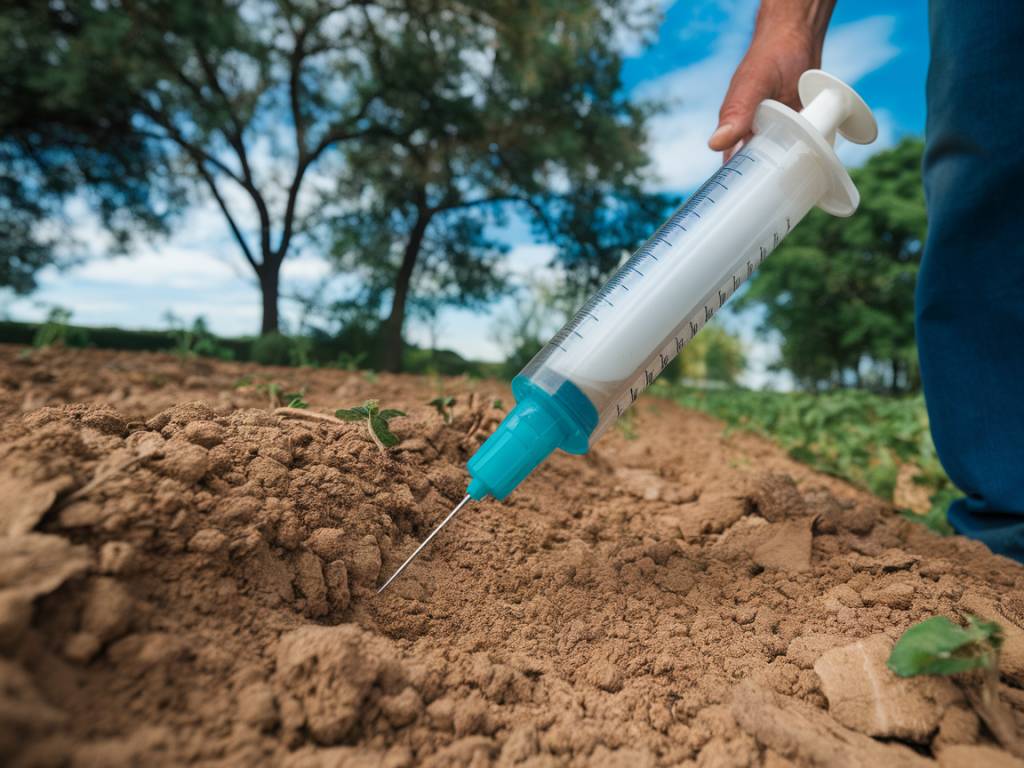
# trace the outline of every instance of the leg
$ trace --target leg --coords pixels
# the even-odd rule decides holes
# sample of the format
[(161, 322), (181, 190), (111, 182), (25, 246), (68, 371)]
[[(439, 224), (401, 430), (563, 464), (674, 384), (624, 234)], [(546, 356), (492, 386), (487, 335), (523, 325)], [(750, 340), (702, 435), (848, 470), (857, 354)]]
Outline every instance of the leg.
[(994, 551), (1024, 561), (1024, 142), (1020, 138), (1024, 115), (1024, 6), (1013, 4), (967, 4), (951, 0), (932, 0), (930, 11), (932, 55), (928, 79), (928, 116), (924, 173), (930, 226), (916, 291), (916, 329), (925, 397), (938, 455), (950, 477), (967, 496), (950, 506), (949, 520), (958, 532), (982, 540)]

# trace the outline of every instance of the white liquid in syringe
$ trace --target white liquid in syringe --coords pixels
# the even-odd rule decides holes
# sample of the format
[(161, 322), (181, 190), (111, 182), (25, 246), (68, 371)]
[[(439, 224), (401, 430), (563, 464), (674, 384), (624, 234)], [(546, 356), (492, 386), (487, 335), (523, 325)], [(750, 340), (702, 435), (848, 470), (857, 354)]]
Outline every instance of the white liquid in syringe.
[(646, 242), (554, 338), (538, 361), (524, 371), (543, 381), (571, 380), (593, 403), (601, 416), (592, 440), (628, 407), (752, 273), (755, 268), (821, 197), (828, 182), (811, 149), (784, 131), (768, 126), (713, 176)]

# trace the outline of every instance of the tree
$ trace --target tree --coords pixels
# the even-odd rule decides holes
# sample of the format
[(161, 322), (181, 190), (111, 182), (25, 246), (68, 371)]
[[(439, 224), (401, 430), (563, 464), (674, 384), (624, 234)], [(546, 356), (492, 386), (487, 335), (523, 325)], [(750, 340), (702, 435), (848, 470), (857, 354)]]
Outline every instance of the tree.
[(861, 194), (861, 206), (850, 219), (837, 219), (815, 209), (756, 272), (746, 293), (736, 299), (736, 307), (762, 305), (765, 311), (762, 329), (782, 334), (781, 362), (805, 387), (883, 386), (893, 392), (913, 390), (919, 386), (914, 337), (913, 308), (914, 286), (926, 232), (926, 213), (920, 171), (922, 147), (920, 140), (908, 138), (892, 149), (877, 154), (850, 173)]
[[(173, 149), (179, 162), (216, 203), (242, 253), (258, 279), (262, 295), (262, 334), (276, 333), (279, 326), (280, 271), (284, 261), (300, 239), (314, 235), (316, 216), (332, 199), (308, 181), (315, 167), (326, 175), (340, 169), (339, 147), (345, 143), (388, 133), (388, 111), (381, 101), (388, 77), (374, 67), (368, 32), (355, 8), (364, 4), (308, 0), (217, 1), (197, 4), (173, 0), (151, 0), (112, 7), (112, 12), (128, 17), (133, 35), (129, 48), (141, 67), (157, 73), (157, 85), (137, 93), (142, 135)], [(427, 3), (366, 3), (377, 17), (395, 9)]]
[(67, 201), (75, 197), (87, 202), (113, 237), (115, 250), (124, 250), (133, 236), (141, 231), (162, 231), (181, 201), (179, 187), (171, 177), (159, 185), (153, 183), (166, 162), (160, 150), (136, 134), (132, 122), (134, 112), (126, 84), (131, 72), (120, 57), (110, 55), (123, 33), (124, 23), (84, 3), (18, 3), (0, 8), (0, 34), (6, 45), (0, 61), (0, 286), (24, 294), (36, 288), (36, 274), (43, 266), (67, 264), (74, 259), (76, 244), (64, 216)]
[[(318, 216), (334, 202), (322, 181), (339, 173), (343, 165), (339, 150), (343, 144), (389, 133), (401, 117), (383, 103), (394, 77), (378, 69), (366, 18), (400, 24), (412, 15), (429, 17), (440, 27), (451, 4), (417, 0), (339, 2), (335, 0), (213, 0), (199, 4), (178, 0), (115, 0), (101, 4), (80, 0), (61, 2), (58, 51), (78, 39), (88, 41), (54, 68), (63, 81), (16, 96), (29, 107), (26, 123), (30, 134), (36, 128), (38, 113), (46, 110), (56, 131), (74, 130), (78, 115), (66, 103), (47, 104), (50, 90), (96, 95), (99, 105), (113, 104), (119, 125), (131, 129), (114, 134), (114, 146), (133, 146), (144, 161), (141, 174), (152, 183), (159, 167), (170, 170), (159, 179), (165, 192), (175, 188), (180, 178), (215, 202), (240, 250), (257, 277), (263, 297), (262, 333), (276, 332), (279, 322), (278, 301), (281, 265), (302, 238), (314, 236)], [(91, 193), (101, 189), (106, 180), (95, 169), (116, 171), (94, 155), (91, 163), (83, 163), (83, 181)], [(34, 14), (15, 10), (4, 17), (19, 34), (29, 35), (43, 8)], [(10, 78), (16, 84), (33, 81), (30, 71), (17, 71)], [(128, 207), (113, 205), (110, 216), (136, 213)], [(320, 188), (309, 182), (315, 170), (322, 174)], [(95, 145), (84, 141), (76, 147), (83, 153)]]
[(526, 218), (542, 238), (559, 245), (559, 261), (572, 267), (577, 283), (591, 287), (648, 233), (665, 211), (666, 200), (641, 192), (646, 155), (643, 150), (645, 111), (624, 99), (619, 74), (621, 59), (614, 45), (623, 25), (637, 23), (626, 13), (633, 3), (580, 1), (524, 8), (514, 1), (482, 4), (478, 12), (453, 15), (440, 30), (428, 18), (412, 17), (400, 27), (365, 22), (373, 34), (380, 70), (403, 74), (386, 101), (406, 117), (407, 129), (399, 140), (371, 139), (351, 149), (338, 196), (353, 200), (362, 191), (362, 205), (335, 220), (335, 262), (345, 271), (360, 271), (386, 316), (381, 324), (378, 365), (390, 371), (401, 367), (404, 324), (412, 301), (429, 314), (442, 304), (479, 305), (504, 287), (494, 268), (506, 247), (488, 234), (511, 215)]

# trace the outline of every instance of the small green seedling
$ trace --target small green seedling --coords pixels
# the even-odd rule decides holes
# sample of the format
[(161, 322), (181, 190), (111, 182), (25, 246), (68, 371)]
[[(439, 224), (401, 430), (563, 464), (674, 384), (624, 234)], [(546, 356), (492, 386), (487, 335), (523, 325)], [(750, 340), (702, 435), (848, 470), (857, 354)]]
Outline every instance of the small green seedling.
[(506, 410), (504, 403), (503, 403), (502, 399), (495, 398), (492, 402), (492, 408), (497, 410), (504, 411)]
[(262, 392), (268, 395), (270, 400), (270, 407), (273, 408), (283, 405), (286, 407), (293, 408), (305, 409), (309, 407), (308, 403), (304, 400), (305, 388), (295, 392), (286, 392), (283, 386), (275, 382), (260, 383), (256, 387), (257, 391)]
[(382, 453), (400, 442), (399, 438), (390, 431), (389, 422), (392, 418), (406, 415), (403, 411), (395, 409), (380, 409), (378, 401), (374, 400), (368, 400), (363, 405), (347, 409), (340, 409), (335, 412), (336, 417), (345, 421), (356, 422), (365, 421), (369, 434)]
[(453, 419), (453, 408), (456, 403), (456, 399), (451, 396), (440, 396), (427, 403), (434, 407), (443, 418), (445, 424), (450, 424)]
[(949, 676), (972, 673), (956, 680), (978, 715), (1002, 747), (1018, 757), (1024, 757), (1024, 746), (1018, 738), (1014, 712), (1001, 700), (999, 692), (999, 659), (1004, 637), (1002, 627), (996, 622), (968, 616), (968, 626), (962, 627), (945, 617), (935, 616), (911, 627), (901, 636), (891, 651), (887, 667), (898, 676), (935, 675)]
[(45, 322), (39, 326), (33, 338), (33, 346), (37, 348), (64, 347), (84, 347), (88, 345), (88, 336), (83, 329), (75, 328), (70, 325), (71, 311), (63, 307), (53, 306), (49, 311)]
[(998, 623), (968, 616), (968, 627), (961, 627), (944, 616), (935, 616), (911, 627), (902, 635), (893, 648), (887, 663), (890, 670), (900, 677), (909, 677), (919, 675), (952, 675), (976, 669), (994, 670), (998, 668), (999, 653), (1003, 640), (1002, 628)]

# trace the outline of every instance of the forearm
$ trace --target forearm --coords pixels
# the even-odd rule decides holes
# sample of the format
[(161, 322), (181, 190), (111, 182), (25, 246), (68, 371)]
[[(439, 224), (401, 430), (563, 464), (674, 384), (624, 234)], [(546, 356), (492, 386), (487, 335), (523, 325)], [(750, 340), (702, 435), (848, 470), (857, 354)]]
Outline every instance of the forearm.
[(837, 0), (763, 0), (758, 11), (755, 29), (755, 38), (759, 32), (790, 34), (805, 36), (817, 44), (819, 54), (832, 13)]

